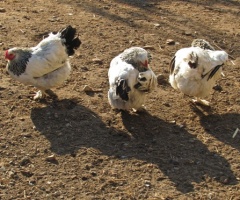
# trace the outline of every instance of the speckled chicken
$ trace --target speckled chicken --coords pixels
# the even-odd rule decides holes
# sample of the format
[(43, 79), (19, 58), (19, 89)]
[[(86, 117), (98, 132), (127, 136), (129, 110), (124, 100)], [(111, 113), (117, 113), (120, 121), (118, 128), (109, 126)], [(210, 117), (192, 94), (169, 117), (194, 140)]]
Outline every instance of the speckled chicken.
[[(228, 59), (228, 54), (224, 51), (216, 51), (208, 46), (203, 40), (199, 41), (195, 41), (192, 45), (194, 47), (185, 48), (178, 50), (175, 55), (171, 61), (170, 66), (170, 71), (169, 82), (173, 88), (179, 90), (183, 93), (187, 95), (195, 97), (193, 101), (208, 106), (211, 104), (207, 101), (201, 98), (207, 97), (211, 93), (212, 89), (216, 82), (221, 76), (222, 71), (222, 67)], [(203, 48), (204, 45), (207, 48)]]
[(32, 85), (39, 89), (39, 90), (34, 97), (35, 100), (43, 98), (46, 94), (51, 95), (54, 93), (49, 89), (58, 86), (64, 82), (69, 76), (71, 71), (71, 68), (69, 60), (69, 56), (73, 55), (75, 49), (79, 48), (81, 42), (79, 38), (75, 37), (76, 33), (76, 29), (68, 25), (66, 28), (60, 31), (56, 34), (50, 33), (48, 37), (44, 38), (37, 46), (29, 48), (21, 48), (17, 47), (6, 50), (5, 57), (8, 61), (6, 69), (12, 78), (26, 85)]
[(148, 65), (151, 59), (150, 53), (144, 49), (139, 47), (132, 47), (125, 50), (119, 55), (112, 59), (108, 73), (109, 81), (110, 88), (108, 92), (108, 97), (110, 105), (115, 109), (127, 110), (132, 109), (136, 111), (141, 110), (144, 103), (145, 99), (147, 93), (153, 91), (157, 84), (157, 79), (154, 73)]

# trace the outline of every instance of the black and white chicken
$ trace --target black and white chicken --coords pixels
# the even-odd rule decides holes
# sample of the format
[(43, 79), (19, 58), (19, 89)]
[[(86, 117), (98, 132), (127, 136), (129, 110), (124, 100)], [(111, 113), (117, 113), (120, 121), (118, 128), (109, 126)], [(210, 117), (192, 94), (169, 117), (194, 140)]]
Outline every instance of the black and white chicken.
[(148, 65), (151, 59), (150, 53), (144, 49), (139, 47), (132, 47), (125, 50), (119, 55), (112, 59), (108, 73), (109, 81), (110, 88), (108, 92), (108, 99), (111, 106), (115, 109), (127, 110), (132, 109), (136, 111), (141, 110), (143, 105), (145, 101), (145, 97), (147, 92), (151, 92), (157, 85), (157, 79), (154, 73)]
[(221, 77), (222, 67), (228, 59), (228, 54), (224, 51), (218, 51), (213, 48), (209, 43), (204, 40), (197, 40), (192, 43), (192, 47), (187, 48), (183, 48), (177, 51), (175, 55), (172, 59), (170, 65), (170, 71), (169, 82), (173, 88), (179, 90), (183, 93), (187, 95), (195, 97), (192, 101), (208, 106), (211, 104), (206, 100), (200, 98), (204, 98), (210, 94), (214, 85), (215, 85), (217, 80)]
[(79, 38), (75, 37), (76, 33), (76, 29), (68, 25), (66, 28), (60, 31), (56, 34), (50, 33), (48, 37), (44, 38), (37, 46), (29, 48), (21, 48), (17, 47), (9, 49), (5, 53), (5, 57), (8, 61), (6, 69), (12, 78), (26, 85), (32, 85), (39, 89), (39, 90), (34, 97), (35, 100), (43, 98), (46, 94), (51, 95), (52, 91), (49, 89), (57, 86), (61, 84), (69, 77), (71, 70), (71, 66), (69, 60), (69, 56), (73, 55), (75, 49), (79, 48), (81, 42)]

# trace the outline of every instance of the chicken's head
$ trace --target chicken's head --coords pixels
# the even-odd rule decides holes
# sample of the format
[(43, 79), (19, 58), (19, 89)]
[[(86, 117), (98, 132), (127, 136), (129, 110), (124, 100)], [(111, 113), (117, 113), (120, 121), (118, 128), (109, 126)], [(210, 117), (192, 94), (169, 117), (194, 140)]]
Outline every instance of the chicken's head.
[(130, 47), (132, 48), (126, 49), (123, 53), (122, 58), (127, 62), (138, 68), (142, 68), (146, 69), (144, 71), (148, 69), (148, 65), (151, 59), (151, 55), (144, 49), (140, 47)]
[(5, 55), (5, 59), (10, 60), (10, 61), (14, 59), (16, 55), (14, 52), (14, 50), (13, 52), (10, 48), (10, 50), (6, 50)]

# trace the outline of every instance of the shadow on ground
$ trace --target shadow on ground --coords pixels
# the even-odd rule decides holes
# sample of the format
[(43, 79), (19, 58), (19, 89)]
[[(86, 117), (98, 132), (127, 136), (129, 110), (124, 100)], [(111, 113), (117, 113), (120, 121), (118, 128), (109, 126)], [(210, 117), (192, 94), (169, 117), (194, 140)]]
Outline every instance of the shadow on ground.
[(55, 103), (43, 108), (33, 108), (31, 114), (31, 118), (38, 131), (39, 131), (51, 142), (51, 150), (58, 155), (62, 155), (75, 153), (81, 148), (95, 148), (101, 151), (103, 155), (114, 156), (121, 159), (129, 159), (134, 158), (151, 163), (156, 164), (159, 168), (170, 180), (174, 182), (177, 189), (184, 193), (193, 191), (193, 187), (192, 182), (202, 182), (206, 177), (210, 177), (215, 180), (221, 182), (222, 175), (228, 180), (227, 184), (235, 184), (236, 181), (230, 166), (226, 159), (216, 153), (210, 152), (206, 146), (183, 128), (181, 128), (176, 125), (164, 121), (147, 113), (135, 114), (130, 114), (125, 112), (121, 113), (122, 120), (126, 130), (120, 131), (106, 125), (97, 114), (85, 107), (76, 103), (74, 100), (65, 100)]
[(240, 150), (240, 133), (238, 133), (233, 139), (233, 135), (237, 128), (240, 128), (240, 114), (238, 113), (226, 113), (228, 114), (220, 115), (216, 114), (212, 114), (204, 116), (201, 117), (201, 125), (204, 127), (205, 131), (226, 144), (230, 145), (235, 148), (239, 150)]

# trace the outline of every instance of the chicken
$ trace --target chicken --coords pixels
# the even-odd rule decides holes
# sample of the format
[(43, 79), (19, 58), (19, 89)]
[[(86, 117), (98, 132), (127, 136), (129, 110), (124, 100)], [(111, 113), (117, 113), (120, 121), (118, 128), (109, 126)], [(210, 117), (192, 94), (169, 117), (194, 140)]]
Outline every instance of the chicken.
[(183, 93), (187, 95), (195, 97), (194, 102), (209, 106), (211, 103), (203, 99), (200, 99), (209, 95), (212, 89), (216, 82), (221, 76), (222, 71), (222, 67), (228, 59), (228, 54), (224, 51), (216, 51), (202, 48), (198, 47), (191, 47), (187, 48), (184, 48), (177, 51), (170, 64), (170, 72), (169, 81), (172, 87), (179, 90)]
[(60, 31), (56, 34), (50, 33), (48, 37), (44, 38), (37, 46), (29, 48), (20, 48), (16, 47), (10, 49), (5, 52), (5, 58), (8, 60), (7, 67), (6, 67), (9, 74), (12, 78), (26, 85), (32, 85), (39, 89), (39, 90), (34, 97), (35, 100), (43, 98), (46, 94), (51, 95), (54, 93), (49, 89), (57, 86), (61, 84), (70, 76), (71, 68), (69, 60), (69, 56), (73, 55), (75, 49), (79, 48), (81, 42), (79, 38), (75, 37), (76, 29), (70, 26), (69, 26), (64, 29)]
[(111, 106), (115, 109), (128, 110), (132, 109), (136, 111), (143, 109), (143, 105), (145, 101), (145, 97), (147, 93), (153, 91), (157, 84), (157, 79), (154, 73), (148, 65), (151, 60), (151, 55), (145, 49), (138, 47), (132, 47), (125, 50), (119, 55), (112, 59), (108, 73), (109, 81), (110, 88), (108, 92), (108, 99)]

